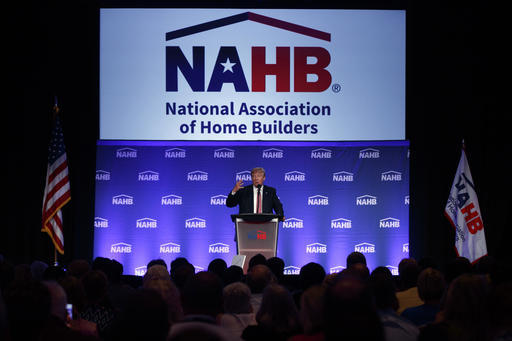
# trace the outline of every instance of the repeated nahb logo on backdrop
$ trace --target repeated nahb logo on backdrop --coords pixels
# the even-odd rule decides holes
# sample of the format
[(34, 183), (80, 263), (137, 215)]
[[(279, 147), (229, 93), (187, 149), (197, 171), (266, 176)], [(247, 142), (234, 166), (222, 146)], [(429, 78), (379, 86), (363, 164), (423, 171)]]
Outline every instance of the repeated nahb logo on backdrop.
[[(266, 57), (267, 47), (263, 46), (250, 46), (250, 60), (243, 60), (240, 56), (237, 46), (220, 46), (216, 49), (218, 53), (212, 68), (206, 64), (211, 64), (213, 60), (205, 60), (205, 54), (206, 46), (193, 46), (192, 51), (192, 58), (188, 59), (180, 46), (166, 46), (166, 92), (178, 92), (178, 70), (180, 71), (189, 87), (195, 92), (221, 92), (225, 83), (232, 83), (236, 92), (266, 92), (266, 75), (276, 75), (276, 92), (322, 92), (330, 87), (332, 78), (330, 72), (326, 69), (329, 65), (331, 60), (330, 52), (325, 48), (317, 46), (278, 46), (274, 48), (275, 63), (269, 63)], [(329, 33), (251, 12), (245, 12), (173, 31), (166, 33), (166, 41), (174, 41), (175, 39), (219, 28), (246, 21), (250, 21), (327, 41), (331, 39)], [(317, 79), (313, 81), (308, 81), (308, 75), (315, 75)], [(252, 76), (250, 87), (246, 77), (246, 73)], [(205, 73), (208, 68), (212, 69), (210, 76)], [(307, 63), (311, 59), (315, 59), (317, 63)], [(293, 78), (293, 88), (289, 82)]]
[(213, 206), (225, 206), (226, 204), (227, 195), (220, 194), (218, 195), (212, 196), (210, 199), (210, 205)]
[(112, 199), (112, 205), (125, 206), (130, 206), (134, 204), (134, 198), (131, 196), (124, 194), (119, 194), (121, 195), (114, 196)]
[(281, 159), (284, 157), (284, 153), (282, 149), (272, 148), (267, 149), (263, 150), (262, 154), (262, 158), (265, 159)]
[(283, 269), (283, 274), (288, 275), (299, 275), (300, 273), (300, 267), (294, 266), (288, 266)]
[(206, 220), (201, 218), (194, 217), (194, 218), (187, 219), (185, 222), (185, 228), (190, 229), (205, 229), (206, 227)]
[(341, 171), (339, 172), (333, 173), (333, 182), (353, 182), (354, 180), (354, 174), (350, 172), (345, 171)]
[(132, 159), (137, 158), (137, 151), (136, 149), (125, 147), (127, 148), (123, 148), (116, 150), (116, 158), (123, 159)]
[(331, 220), (331, 228), (334, 229), (351, 229), (352, 227), (352, 221), (348, 219), (342, 218), (339, 218)]
[(110, 248), (110, 253), (115, 253), (113, 254), (122, 253), (131, 253), (132, 251), (132, 245), (127, 243), (121, 242), (113, 244), (112, 244)]
[(377, 198), (376, 196), (368, 195), (364, 195), (356, 197), (356, 205), (359, 206), (373, 206), (377, 205)]
[(222, 243), (213, 243), (215, 244), (210, 244), (208, 247), (208, 253), (213, 254), (226, 254), (230, 252), (230, 249), (229, 245)]
[(298, 171), (291, 171), (284, 174), (284, 181), (287, 182), (302, 182), (306, 181), (306, 174), (302, 172)]
[(100, 217), (95, 217), (94, 220), (94, 227), (97, 228), (107, 228), (109, 227), (109, 223), (108, 219), (107, 219)]
[(164, 206), (181, 206), (183, 203), (183, 198), (180, 196), (173, 194), (168, 194), (170, 195), (163, 196), (161, 199), (161, 205)]
[(96, 175), (95, 177), (96, 181), (110, 181), (111, 177), (111, 173), (107, 171), (103, 170), (98, 170), (96, 171)]
[(175, 159), (187, 158), (186, 157), (186, 150), (181, 148), (172, 148), (164, 151), (164, 158)]
[(355, 245), (354, 250), (354, 251), (359, 252), (365, 254), (374, 253), (376, 252), (375, 245), (370, 243), (365, 242)]
[(400, 220), (395, 218), (389, 217), (387, 218), (381, 219), (379, 222), (379, 228), (399, 228), (400, 226)]
[(308, 206), (328, 206), (329, 204), (329, 199), (327, 196), (321, 195), (319, 195), (309, 196), (307, 202)]
[(311, 151), (311, 158), (314, 159), (331, 159), (332, 157), (332, 151), (328, 149), (324, 148), (320, 148)]
[(237, 181), (241, 180), (245, 182), (246, 181), (251, 181), (251, 171), (247, 170), (245, 171), (237, 172), (235, 177), (236, 181)]
[(380, 158), (380, 151), (376, 149), (372, 148), (368, 148), (361, 150), (359, 153), (359, 158), (362, 159), (376, 159)]
[(138, 181), (147, 182), (156, 182), (160, 180), (158, 172), (147, 170), (149, 171), (140, 172), (137, 179)]
[(402, 173), (397, 171), (389, 171), (381, 173), (381, 181), (384, 182), (397, 182), (402, 181)]
[(223, 159), (230, 159), (235, 158), (235, 150), (228, 148), (222, 148), (214, 150), (214, 158)]
[(143, 218), (136, 220), (136, 225), (135, 227), (139, 229), (154, 229), (158, 227), (158, 223), (156, 219), (149, 218), (145, 217), (147, 218)]
[(338, 273), (346, 269), (346, 267), (342, 266), (336, 266), (329, 268), (329, 273), (331, 274)]
[(282, 223), (282, 228), (287, 229), (300, 229), (304, 228), (304, 223), (302, 219), (291, 217), (293, 218), (288, 218), (284, 221)]
[(176, 243), (171, 242), (167, 242), (169, 243), (161, 244), (159, 248), (159, 253), (166, 254), (177, 254), (181, 253), (181, 245)]
[(195, 171), (189, 172), (187, 175), (187, 181), (197, 181), (201, 182), (204, 181), (208, 181), (208, 173), (203, 171), (197, 170)]

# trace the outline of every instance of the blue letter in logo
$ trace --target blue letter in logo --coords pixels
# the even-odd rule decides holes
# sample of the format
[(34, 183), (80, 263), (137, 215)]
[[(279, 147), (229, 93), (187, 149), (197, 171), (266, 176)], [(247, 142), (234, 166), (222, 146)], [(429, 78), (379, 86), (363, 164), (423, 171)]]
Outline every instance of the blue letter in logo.
[(218, 55), (213, 71), (208, 88), (208, 91), (216, 92), (220, 92), (224, 83), (233, 83), (236, 92), (248, 92), (249, 90), (236, 48), (237, 47), (231, 47), (221, 46)]
[(178, 91), (178, 68), (179, 68), (193, 91), (204, 91), (205, 77), (205, 54), (203, 46), (193, 46), (193, 68), (189, 63), (181, 50), (178, 46), (166, 46), (166, 91)]

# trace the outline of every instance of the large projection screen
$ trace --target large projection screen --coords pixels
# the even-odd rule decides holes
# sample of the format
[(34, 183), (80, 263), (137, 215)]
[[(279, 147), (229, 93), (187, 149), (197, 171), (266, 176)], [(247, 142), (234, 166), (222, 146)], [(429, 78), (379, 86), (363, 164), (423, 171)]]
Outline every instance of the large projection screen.
[(282, 141), (361, 141), (405, 139), (405, 10), (361, 10), (221, 9), (100, 9), (100, 140), (261, 140)]

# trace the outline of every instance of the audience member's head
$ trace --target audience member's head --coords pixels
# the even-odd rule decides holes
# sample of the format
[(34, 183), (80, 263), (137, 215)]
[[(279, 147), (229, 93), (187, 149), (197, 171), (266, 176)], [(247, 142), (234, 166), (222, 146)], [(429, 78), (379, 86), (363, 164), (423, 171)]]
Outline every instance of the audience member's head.
[(319, 263), (311, 262), (301, 267), (299, 274), (300, 281), (302, 286), (302, 289), (305, 290), (314, 285), (320, 285), (324, 279), (326, 274), (324, 269)]
[(226, 313), (239, 314), (252, 313), (252, 307), (250, 302), (251, 294), (250, 288), (244, 283), (240, 282), (234, 282), (224, 287), (223, 291), (224, 311)]
[(489, 275), (493, 272), (496, 262), (496, 261), (492, 256), (486, 255), (482, 257), (473, 265), (473, 272), (477, 274), (485, 275)]
[(80, 279), (87, 273), (91, 270), (91, 266), (90, 266), (89, 262), (83, 259), (78, 259), (70, 262), (68, 266), (67, 271), (68, 274), (77, 278)]
[(216, 274), (206, 271), (202, 271), (191, 277), (187, 282), (182, 291), (182, 302), (183, 310), (185, 315), (207, 315), (215, 319), (217, 315), (222, 312), (223, 306), (223, 286), (221, 281)]
[(170, 273), (171, 279), (178, 288), (180, 290), (182, 290), (185, 284), (195, 273), (195, 269), (193, 265), (188, 262), (185, 258), (177, 258), (175, 261), (171, 262), (171, 266)]
[(463, 257), (457, 257), (452, 259), (446, 264), (444, 273), (446, 282), (449, 283), (459, 276), (463, 274), (472, 273), (472, 266), (470, 262), (467, 258)]
[(505, 335), (512, 335), (512, 281), (499, 283), (497, 285), (493, 286), (488, 298), (489, 315), (491, 340), (506, 340)]
[(139, 289), (127, 298), (126, 304), (119, 317), (112, 326), (110, 338), (114, 340), (134, 341), (143, 340), (165, 341), (169, 331), (169, 323), (167, 306), (162, 298), (156, 291), (149, 289)]
[(324, 305), (325, 287), (319, 285), (315, 285), (307, 289), (301, 296), (300, 313), (303, 329), (305, 334), (314, 334), (324, 330)]
[(420, 269), (420, 272), (425, 269), (428, 268), (432, 268), (438, 270), (439, 270), (439, 266), (437, 261), (432, 257), (427, 256), (422, 258), (418, 261), (418, 265)]
[(415, 259), (411, 258), (403, 258), (399, 263), (398, 267), (401, 289), (408, 289), (417, 286), (417, 280), (419, 272), (419, 267)]
[(106, 276), (104, 272), (99, 270), (92, 270), (85, 275), (84, 275), (81, 281), (83, 286), (86, 297), (87, 304), (100, 304), (105, 297), (107, 293), (108, 281)]
[(52, 315), (56, 317), (62, 321), (66, 321), (67, 315), (66, 305), (68, 301), (66, 293), (62, 287), (57, 282), (53, 281), (45, 281), (43, 282), (48, 289), (50, 294), (51, 302), (51, 307), (50, 311)]
[(484, 276), (466, 273), (454, 279), (451, 283), (447, 292), (443, 310), (443, 317), (447, 322), (460, 332), (460, 340), (484, 340), (487, 335), (488, 319), (485, 301), (488, 294), (488, 282)]
[(76, 277), (72, 276), (67, 276), (59, 282), (62, 287), (66, 293), (67, 298), (69, 303), (71, 303), (75, 312), (81, 312), (84, 308), (86, 304), (86, 297), (84, 288), (81, 280)]
[(343, 270), (342, 269), (342, 274), (348, 276), (354, 276), (362, 280), (362, 281), (366, 281), (369, 279), (370, 273), (370, 272), (368, 268), (365, 264), (361, 263), (356, 263), (347, 268)]
[(143, 288), (154, 290), (160, 294), (168, 308), (168, 312), (169, 322), (172, 324), (181, 320), (183, 316), (183, 312), (181, 304), (179, 291), (170, 278), (169, 274), (164, 266), (158, 264), (150, 267), (143, 278)]
[(391, 309), (396, 311), (398, 308), (398, 300), (396, 294), (396, 289), (393, 277), (390, 270), (386, 267), (380, 266), (373, 270), (370, 276), (369, 281), (370, 287), (372, 291), (377, 309), (382, 310), (386, 310)]
[(227, 264), (225, 260), (220, 258), (216, 258), (211, 261), (208, 266), (208, 271), (213, 273), (217, 275), (222, 280), (223, 280), (225, 272), (227, 268)]
[(33, 280), (13, 282), (11, 287), (5, 294), (5, 305), (8, 313), (7, 318), (9, 333), (12, 341), (37, 340), (51, 312), (51, 297), (48, 289), (42, 282)]
[(430, 304), (439, 304), (440, 301), (445, 291), (446, 285), (443, 274), (438, 270), (431, 268), (426, 268), (419, 274), (417, 282), (418, 292), (419, 296), (425, 303)]
[(46, 268), (43, 273), (42, 280), (49, 281), (59, 281), (66, 276), (66, 272), (62, 266), (58, 265), (51, 265)]
[(112, 259), (111, 266), (111, 282), (114, 283), (120, 283), (124, 271), (123, 266), (121, 263), (114, 259)]
[(348, 268), (355, 264), (360, 263), (366, 265), (366, 257), (362, 253), (355, 251), (353, 252), (352, 252), (347, 256), (346, 263), (346, 267)]
[(108, 281), (110, 281), (111, 274), (112, 268), (112, 260), (104, 257), (96, 257), (93, 261), (91, 268), (91, 270), (96, 270), (101, 271), (105, 274)]
[(148, 263), (146, 268), (148, 269), (155, 265), (159, 265), (163, 266), (166, 270), (167, 272), (167, 266), (166, 262), (162, 259), (153, 259), (149, 262)]
[(262, 254), (256, 254), (249, 259), (248, 268), (249, 269), (256, 265), (267, 265), (267, 261), (264, 255)]
[(277, 280), (279, 280), (283, 277), (285, 264), (283, 259), (278, 257), (272, 257), (268, 259), (267, 260), (267, 265), (273, 273), (275, 276)]
[(324, 305), (325, 337), (325, 341), (344, 340), (384, 341), (384, 331), (377, 312), (375, 308), (370, 290), (365, 282), (354, 276), (346, 276), (342, 273), (331, 286), (326, 287)]
[(271, 271), (266, 265), (258, 264), (250, 268), (247, 273), (246, 280), (247, 284), (251, 290), (251, 293), (255, 294), (256, 293), (262, 293), (266, 286), (275, 281), (275, 277)]
[(30, 268), (32, 276), (35, 280), (37, 280), (41, 281), (43, 278), (44, 271), (48, 268), (48, 264), (44, 262), (36, 260), (30, 265)]
[(275, 333), (285, 338), (300, 333), (301, 329), (299, 314), (290, 292), (285, 287), (274, 283), (267, 286), (264, 291), (260, 308), (256, 315), (256, 319), (259, 325), (263, 327), (271, 330)]
[(236, 265), (232, 265), (228, 267), (224, 273), (224, 277), (223, 279), (224, 285), (227, 285), (232, 283), (239, 282), (243, 280), (243, 269), (240, 267)]

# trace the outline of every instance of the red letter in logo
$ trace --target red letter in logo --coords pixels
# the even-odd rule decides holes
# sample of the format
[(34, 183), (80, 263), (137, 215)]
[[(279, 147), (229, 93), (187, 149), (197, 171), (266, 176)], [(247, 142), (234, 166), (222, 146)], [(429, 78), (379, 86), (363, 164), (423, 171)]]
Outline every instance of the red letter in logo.
[(468, 229), (471, 234), (475, 234), (480, 230), (483, 228), (483, 223), (477, 211), (471, 211), (474, 209), (474, 205), (475, 204), (471, 203), (465, 207), (461, 209), (461, 212), (465, 215), (464, 218), (467, 224)]
[[(319, 47), (294, 47), (294, 92), (321, 92), (325, 90), (330, 86), (332, 79), (331, 74), (325, 69), (330, 63), (330, 54), (326, 49)], [(315, 74), (319, 77), (315, 82), (307, 82), (307, 74)], [(315, 64), (307, 64), (307, 57), (314, 57), (318, 60)]]
[(276, 47), (276, 64), (265, 64), (265, 47), (252, 47), (252, 92), (265, 92), (265, 79), (266, 75), (276, 75), (276, 92), (290, 92), (290, 47)]

